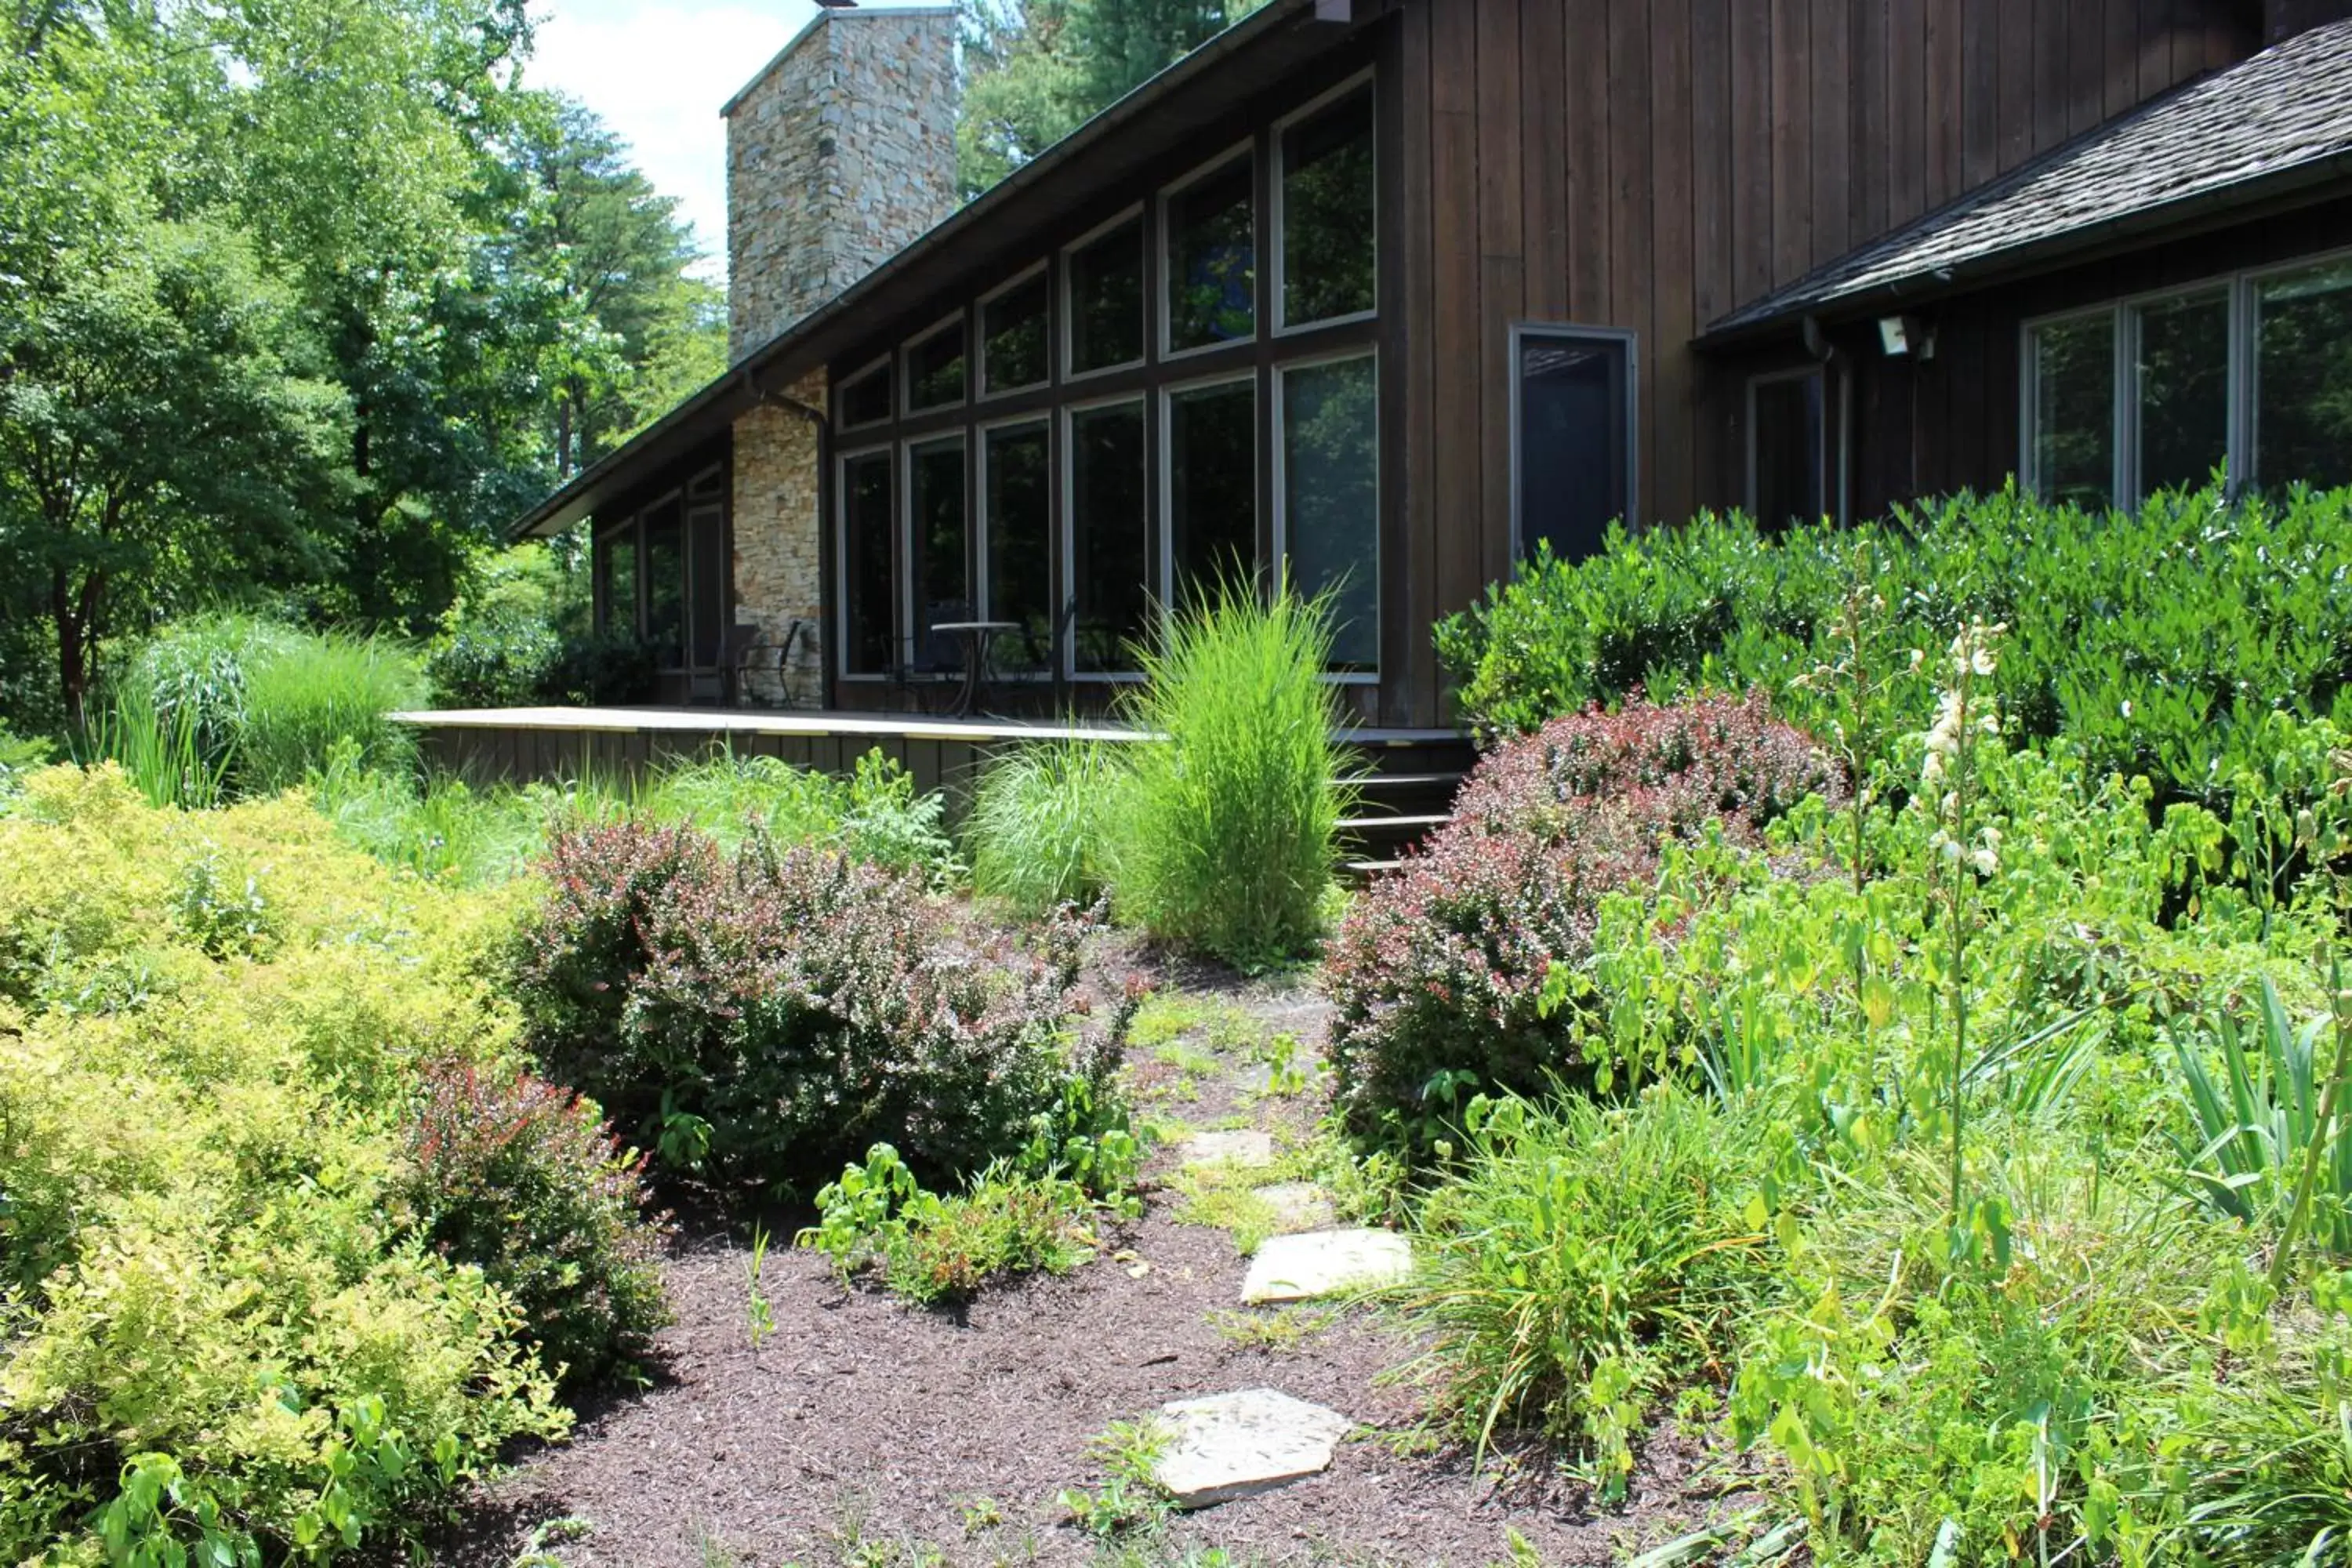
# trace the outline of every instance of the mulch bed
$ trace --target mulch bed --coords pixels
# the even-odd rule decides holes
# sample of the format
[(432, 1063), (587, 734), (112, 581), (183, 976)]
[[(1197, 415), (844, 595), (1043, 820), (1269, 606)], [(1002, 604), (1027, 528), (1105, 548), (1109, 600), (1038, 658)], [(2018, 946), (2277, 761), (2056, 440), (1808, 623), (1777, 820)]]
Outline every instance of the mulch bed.
[[(1237, 1310), (1244, 1263), (1225, 1233), (1173, 1222), (1173, 1194), (1153, 1193), (1142, 1220), (1105, 1234), (1105, 1255), (1070, 1276), (1001, 1284), (957, 1310), (914, 1310), (861, 1285), (845, 1289), (819, 1256), (772, 1249), (763, 1281), (777, 1331), (755, 1349), (747, 1330), (745, 1242), (709, 1232), (681, 1243), (667, 1270), (677, 1322), (659, 1338), (651, 1386), (586, 1412), (571, 1443), (533, 1455), (478, 1498), (436, 1559), (455, 1568), (509, 1568), (537, 1523), (574, 1515), (593, 1528), (556, 1550), (568, 1568), (814, 1564), (1087, 1563), (1100, 1544), (1068, 1522), (1056, 1493), (1100, 1483), (1087, 1441), (1114, 1421), (1136, 1419), (1170, 1400), (1264, 1385), (1345, 1412), (1373, 1434), (1344, 1444), (1329, 1472), (1279, 1490), (1171, 1521), (1152, 1555), (1179, 1563), (1187, 1546), (1223, 1548), (1235, 1560), (1481, 1564), (1507, 1560), (1514, 1529), (1549, 1563), (1604, 1563), (1705, 1521), (1714, 1488), (1696, 1486), (1704, 1456), (1665, 1429), (1652, 1443), (1633, 1509), (1594, 1517), (1545, 1460), (1478, 1475), (1466, 1455), (1412, 1441), (1423, 1409), (1413, 1388), (1382, 1378), (1413, 1350), (1377, 1317), (1360, 1311), (1276, 1352), (1237, 1346), (1220, 1334), (1213, 1314)], [(1284, 1028), (1316, 1016), (1311, 998), (1249, 991), (1230, 981), (1218, 988)], [(1181, 1107), (1197, 1121), (1223, 1106)]]

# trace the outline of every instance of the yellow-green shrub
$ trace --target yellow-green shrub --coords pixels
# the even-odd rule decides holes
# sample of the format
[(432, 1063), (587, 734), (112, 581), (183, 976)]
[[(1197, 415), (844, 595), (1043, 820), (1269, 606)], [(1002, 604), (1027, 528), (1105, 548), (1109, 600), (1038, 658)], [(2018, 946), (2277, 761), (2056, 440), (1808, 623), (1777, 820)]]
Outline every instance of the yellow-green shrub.
[[(515, 894), (457, 891), (390, 868), (346, 846), (299, 795), (205, 814), (151, 808), (113, 768), (37, 772), (0, 823), (0, 1561), (131, 1559), (141, 1543), (216, 1548), (223, 1563), (327, 1556), (410, 1525), (425, 1497), (486, 1464), (516, 1435), (559, 1436), (570, 1423), (517, 1302), (461, 1248), (436, 1247), (430, 1185), (416, 1182), (415, 1132), (426, 1063), (459, 1061), (512, 1072), (514, 1021), (479, 973), (480, 954), (499, 948)], [(613, 1220), (644, 1271), (634, 1186), (613, 1192)]]

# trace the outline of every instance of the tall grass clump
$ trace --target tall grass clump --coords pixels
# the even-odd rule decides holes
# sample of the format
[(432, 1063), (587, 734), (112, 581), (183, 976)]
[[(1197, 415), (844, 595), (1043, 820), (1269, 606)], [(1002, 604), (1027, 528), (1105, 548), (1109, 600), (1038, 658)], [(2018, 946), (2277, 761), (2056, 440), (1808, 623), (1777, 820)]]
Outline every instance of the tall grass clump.
[(357, 747), (361, 766), (372, 769), (404, 769), (414, 759), (414, 741), (389, 714), (425, 704), (427, 688), (413, 652), (395, 640), (374, 636), (306, 630), (238, 612), (193, 616), (161, 630), (136, 650), (115, 682), (110, 714), (93, 741), (139, 779), (147, 776), (134, 761), (151, 728), (174, 752), (191, 743), (201, 774), (216, 776), (230, 792), (248, 795), (276, 793), (326, 767), (338, 741)]
[(1108, 889), (1110, 878), (1105, 833), (1106, 807), (1120, 779), (1112, 756), (1100, 742), (1066, 739), (1032, 743), (993, 761), (981, 777), (963, 828), (974, 890), (1003, 900), (1024, 915), (1043, 915), (1066, 903), (1090, 903)]
[(1245, 579), (1230, 581), (1171, 618), (1163, 645), (1140, 654), (1146, 681), (1128, 704), (1128, 718), (1159, 740), (1136, 746), (1127, 763), (1110, 827), (1114, 896), (1121, 915), (1162, 940), (1248, 967), (1307, 952), (1319, 933), (1321, 902), (1331, 882), (1337, 831), (1350, 794), (1333, 732), (1339, 713), (1324, 679), (1332, 637), (1328, 601), (1299, 598), (1285, 584), (1267, 600)]
[(414, 655), (406, 647), (379, 637), (295, 631), (257, 647), (245, 672), (245, 710), (236, 768), (239, 787), (250, 795), (272, 793), (301, 783), (340, 741), (357, 747), (362, 765), (371, 769), (404, 769), (415, 756), (414, 733), (390, 718), (395, 711), (424, 706), (428, 690)]

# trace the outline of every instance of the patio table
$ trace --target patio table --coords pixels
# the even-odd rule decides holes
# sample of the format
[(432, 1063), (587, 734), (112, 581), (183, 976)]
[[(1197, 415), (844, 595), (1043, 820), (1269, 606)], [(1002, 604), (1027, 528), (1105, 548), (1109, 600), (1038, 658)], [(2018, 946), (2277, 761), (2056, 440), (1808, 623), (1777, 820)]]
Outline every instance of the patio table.
[(955, 717), (969, 717), (976, 708), (982, 687), (989, 647), (997, 636), (1022, 630), (1020, 622), (976, 621), (935, 622), (929, 629), (933, 634), (957, 637), (963, 642), (965, 653), (963, 680), (951, 714)]

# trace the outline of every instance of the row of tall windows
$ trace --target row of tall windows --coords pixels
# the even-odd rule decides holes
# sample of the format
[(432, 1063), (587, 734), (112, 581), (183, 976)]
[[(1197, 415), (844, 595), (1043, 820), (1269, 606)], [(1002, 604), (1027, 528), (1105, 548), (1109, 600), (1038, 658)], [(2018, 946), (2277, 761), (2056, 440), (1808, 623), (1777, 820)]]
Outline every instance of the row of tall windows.
[(1377, 673), (1379, 635), (1379, 372), (1370, 323), (1378, 312), (1375, 89), (1365, 79), (1329, 94), (1013, 278), (841, 382), (834, 394), (839, 674), (847, 679), (947, 674), (960, 668), (963, 645), (934, 627), (977, 619), (1010, 625), (991, 649), (999, 672), (1104, 679), (1132, 673), (1158, 608), (1279, 563), (1303, 591), (1332, 595), (1338, 626), (1335, 673)]

